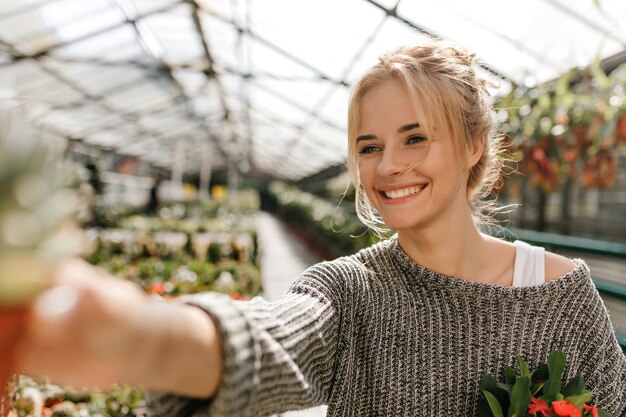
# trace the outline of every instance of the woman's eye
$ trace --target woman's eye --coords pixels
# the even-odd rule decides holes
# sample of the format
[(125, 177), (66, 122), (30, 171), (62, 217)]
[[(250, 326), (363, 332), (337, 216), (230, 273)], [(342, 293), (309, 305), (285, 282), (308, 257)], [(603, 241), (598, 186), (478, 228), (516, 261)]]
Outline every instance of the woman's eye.
[(426, 137), (425, 137), (421, 135), (413, 135), (408, 138), (407, 143), (410, 144), (420, 143), (425, 141), (427, 140)]
[(379, 149), (378, 146), (370, 145), (366, 145), (368, 146), (365, 146), (358, 151), (359, 154), (368, 154), (376, 151)]

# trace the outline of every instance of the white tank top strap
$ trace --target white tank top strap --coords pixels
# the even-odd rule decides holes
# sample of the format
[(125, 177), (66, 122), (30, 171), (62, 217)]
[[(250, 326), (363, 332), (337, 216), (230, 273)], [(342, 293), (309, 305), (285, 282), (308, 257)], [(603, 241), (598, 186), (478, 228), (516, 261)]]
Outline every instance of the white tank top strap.
[(516, 250), (512, 287), (524, 287), (540, 285), (545, 282), (545, 248), (533, 246), (525, 242), (517, 240), (514, 243)]

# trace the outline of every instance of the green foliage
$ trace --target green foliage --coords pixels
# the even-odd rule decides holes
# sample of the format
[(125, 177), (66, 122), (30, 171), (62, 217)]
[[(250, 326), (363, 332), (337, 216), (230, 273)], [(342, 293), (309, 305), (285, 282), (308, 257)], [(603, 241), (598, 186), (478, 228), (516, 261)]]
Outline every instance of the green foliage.
[[(93, 237), (93, 251), (85, 258), (91, 263), (137, 284), (154, 297), (166, 299), (182, 295), (208, 291), (216, 291), (227, 294), (236, 299), (247, 299), (260, 294), (262, 289), (259, 269), (254, 262), (257, 241), (256, 234), (239, 215), (222, 212), (209, 223), (188, 219), (167, 221), (168, 231), (154, 225), (163, 225), (159, 219), (134, 215), (130, 223), (134, 226), (128, 229), (112, 229), (92, 230), (88, 233)], [(12, 394), (19, 416), (33, 416), (33, 402), (23, 397), (24, 393), (36, 393), (45, 400), (47, 415), (59, 417), (131, 417), (137, 415), (143, 405), (143, 390), (123, 386), (101, 392), (89, 392), (50, 385), (21, 376), (13, 386)], [(193, 231), (182, 232), (176, 226), (176, 222)], [(203, 224), (205, 228), (200, 233), (198, 224)]]
[(275, 203), (279, 215), (287, 222), (303, 229), (311, 235), (321, 244), (337, 255), (346, 255), (354, 253), (361, 249), (369, 246), (378, 241), (360, 221), (353, 210), (346, 210), (337, 203), (333, 203), (309, 193), (304, 192), (283, 183), (275, 182), (269, 186), (270, 196), (275, 199)]
[[(516, 417), (523, 417), (529, 415), (536, 415), (537, 410), (531, 408), (540, 405), (552, 411), (551, 406), (552, 402), (558, 400), (564, 400), (581, 411), (581, 416), (591, 416), (591, 412), (581, 407), (592, 400), (592, 393), (585, 389), (583, 379), (578, 375), (570, 381), (561, 389), (561, 378), (566, 365), (566, 357), (563, 352), (556, 350), (549, 353), (547, 364), (541, 364), (531, 371), (522, 357), (515, 357), (519, 368), (519, 377), (511, 367), (505, 369), (505, 383), (499, 383), (492, 375), (484, 375), (480, 382), (480, 390), (483, 395), (478, 404), (478, 413), (480, 417), (495, 417), (499, 416)], [(599, 416), (611, 416), (606, 411), (598, 408)], [(556, 415), (551, 412), (550, 416)]]
[(555, 401), (560, 392), (561, 384), (561, 377), (565, 367), (566, 361), (565, 354), (560, 351), (554, 351), (549, 353), (548, 360), (549, 377), (544, 385), (543, 392), (543, 398), (547, 401)]
[(580, 179), (584, 187), (609, 188), (615, 183), (615, 151), (620, 144), (626, 144), (626, 65), (622, 65), (607, 75), (597, 59), (586, 68), (574, 68), (564, 73), (555, 81), (536, 86), (513, 86), (509, 94), (499, 98), (496, 104), (502, 131), (507, 138), (508, 148), (506, 152), (511, 159), (516, 161), (515, 169), (522, 174), (526, 175), (546, 192), (551, 192), (569, 180)]
[(530, 388), (531, 382), (529, 376), (525, 375), (517, 379), (511, 390), (510, 399), (510, 407), (508, 411), (508, 417), (522, 417), (526, 415), (526, 411), (531, 400), (531, 395)]

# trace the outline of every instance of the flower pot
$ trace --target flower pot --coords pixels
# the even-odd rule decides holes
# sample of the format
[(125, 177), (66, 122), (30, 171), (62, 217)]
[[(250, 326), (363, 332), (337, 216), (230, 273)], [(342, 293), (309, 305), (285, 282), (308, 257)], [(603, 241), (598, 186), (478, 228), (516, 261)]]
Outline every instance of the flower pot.
[(7, 394), (8, 386), (14, 370), (14, 364), (15, 348), (21, 332), (23, 331), (28, 308), (24, 306), (10, 307), (0, 308), (0, 358), (3, 358), (0, 362), (0, 412), (3, 408), (2, 404), (7, 401)]
[(46, 269), (44, 264), (32, 255), (20, 252), (10, 252), (0, 254), (0, 381), (0, 404), (6, 400), (7, 388), (14, 370), (15, 348), (20, 335), (24, 328), (30, 302), (37, 294), (45, 288)]
[(616, 128), (616, 133), (621, 142), (622, 143), (626, 143), (626, 114), (622, 114), (618, 120), (618, 122)]

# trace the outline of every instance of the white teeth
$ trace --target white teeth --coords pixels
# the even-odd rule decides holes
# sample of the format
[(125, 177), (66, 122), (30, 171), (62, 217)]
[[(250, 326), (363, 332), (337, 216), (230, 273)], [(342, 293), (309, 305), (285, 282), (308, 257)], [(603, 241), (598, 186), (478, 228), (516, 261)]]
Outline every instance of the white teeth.
[(384, 193), (387, 198), (395, 199), (396, 198), (400, 198), (415, 194), (422, 190), (425, 186), (419, 186), (417, 187), (412, 187), (401, 189), (389, 191), (385, 191)]

